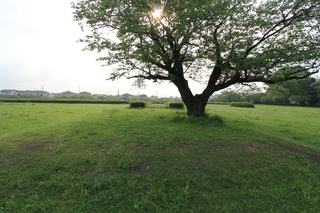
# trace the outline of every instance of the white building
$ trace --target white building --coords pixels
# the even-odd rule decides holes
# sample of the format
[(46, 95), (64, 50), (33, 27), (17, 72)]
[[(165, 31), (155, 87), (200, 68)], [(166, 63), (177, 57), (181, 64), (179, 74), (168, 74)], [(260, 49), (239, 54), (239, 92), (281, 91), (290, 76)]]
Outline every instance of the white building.
[(0, 96), (4, 98), (7, 97), (14, 96), (18, 96), (28, 95), (32, 95), (36, 96), (40, 98), (48, 98), (49, 96), (49, 92), (36, 90), (32, 91), (33, 90), (25, 90), (25, 91), (10, 89), (4, 89), (0, 91)]
[(19, 94), (17, 90), (5, 89), (0, 91), (0, 95), (4, 96), (17, 95)]

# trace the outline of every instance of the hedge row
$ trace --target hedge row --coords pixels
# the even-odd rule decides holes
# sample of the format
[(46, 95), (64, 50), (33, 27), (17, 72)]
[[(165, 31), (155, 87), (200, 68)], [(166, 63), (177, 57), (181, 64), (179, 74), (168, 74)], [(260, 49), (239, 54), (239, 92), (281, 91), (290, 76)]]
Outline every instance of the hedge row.
[[(141, 101), (137, 101), (135, 102), (131, 102), (130, 104), (130, 108), (143, 108), (147, 107), (150, 103), (150, 102)], [(184, 104), (180, 102), (166, 102), (166, 105), (170, 108), (182, 109), (184, 108)], [(152, 104), (155, 102), (151, 102)]]
[(183, 109), (184, 108), (184, 104), (182, 103), (170, 103), (169, 106), (171, 108)]
[(147, 106), (147, 102), (131, 102), (130, 104), (130, 108), (145, 108)]
[(78, 104), (129, 104), (129, 102), (127, 101), (116, 101), (100, 100), (96, 100), (76, 99), (0, 99), (0, 102), (7, 102), (26, 103), (67, 103), (69, 104), (71, 103)]
[(250, 108), (254, 108), (254, 104), (249, 102), (233, 102), (229, 104), (231, 105), (229, 106), (236, 107), (241, 107)]

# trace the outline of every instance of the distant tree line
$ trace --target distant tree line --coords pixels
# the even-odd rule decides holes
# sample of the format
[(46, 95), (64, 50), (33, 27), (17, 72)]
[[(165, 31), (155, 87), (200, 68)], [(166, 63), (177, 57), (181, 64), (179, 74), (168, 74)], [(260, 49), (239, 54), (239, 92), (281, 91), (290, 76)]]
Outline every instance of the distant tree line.
[(261, 88), (257, 87), (237, 91), (235, 90), (224, 90), (209, 101), (213, 102), (251, 102), (259, 104), (280, 104), (287, 105), (292, 104), (292, 105), (315, 106), (320, 106), (320, 79), (310, 77), (298, 80), (292, 80), (271, 85), (268, 88), (265, 92), (262, 92)]
[(78, 94), (76, 93), (74, 93), (70, 95), (62, 94), (56, 95), (55, 93), (54, 98), (57, 99), (96, 99), (94, 95), (93, 95), (89, 92), (82, 92)]
[(81, 92), (80, 94), (74, 93), (70, 95), (60, 94), (62, 95), (54, 95), (54, 98), (57, 99), (91, 99), (110, 100), (129, 101), (143, 101), (160, 100), (177, 101), (181, 101), (181, 98), (175, 97), (170, 97), (158, 98), (157, 96), (153, 96), (149, 97), (148, 96), (144, 94), (138, 95), (134, 95), (127, 93), (116, 95), (92, 95), (91, 93), (87, 92)]

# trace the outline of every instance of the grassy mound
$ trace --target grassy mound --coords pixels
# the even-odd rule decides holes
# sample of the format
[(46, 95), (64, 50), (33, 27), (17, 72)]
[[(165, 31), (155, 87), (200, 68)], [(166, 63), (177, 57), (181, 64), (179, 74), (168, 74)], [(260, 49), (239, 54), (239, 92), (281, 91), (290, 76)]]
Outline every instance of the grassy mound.
[(207, 112), (212, 115), (207, 118), (188, 118), (185, 110), (174, 111), (161, 108), (146, 108), (142, 110), (131, 110), (125, 105), (9, 103), (0, 103), (1, 110), (0, 117), (0, 212), (235, 212), (320, 212), (320, 166), (320, 136), (318, 132), (320, 111), (314, 108), (306, 108), (256, 105), (255, 110), (217, 105), (207, 106)]

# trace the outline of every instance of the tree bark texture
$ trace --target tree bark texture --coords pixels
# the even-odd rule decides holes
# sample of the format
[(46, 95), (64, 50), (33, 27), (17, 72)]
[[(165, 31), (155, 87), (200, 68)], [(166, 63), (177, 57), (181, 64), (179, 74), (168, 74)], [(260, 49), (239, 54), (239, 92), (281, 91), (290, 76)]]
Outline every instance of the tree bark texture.
[(187, 112), (189, 116), (201, 117), (205, 117), (205, 109), (207, 104), (208, 98), (206, 98), (203, 94), (199, 95), (198, 94), (192, 97), (189, 101), (185, 101), (185, 103), (187, 108)]
[(207, 94), (203, 93), (201, 94), (193, 95), (189, 87), (188, 82), (186, 79), (182, 78), (178, 78), (173, 81), (173, 82), (177, 87), (181, 95), (181, 97), (186, 106), (188, 116), (203, 117), (205, 116), (205, 108), (207, 104), (207, 102), (211, 94)]

